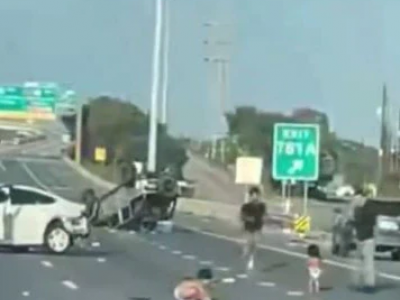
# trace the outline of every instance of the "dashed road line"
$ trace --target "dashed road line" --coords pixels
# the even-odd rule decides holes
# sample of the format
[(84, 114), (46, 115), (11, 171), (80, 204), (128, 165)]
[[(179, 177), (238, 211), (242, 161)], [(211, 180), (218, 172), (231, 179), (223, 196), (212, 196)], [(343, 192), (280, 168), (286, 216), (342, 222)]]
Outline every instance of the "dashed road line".
[(237, 274), (236, 277), (242, 279), (244, 279), (248, 278), (248, 275), (243, 273), (244, 274)]
[(168, 248), (166, 246), (162, 245), (161, 244), (158, 248), (161, 250), (165, 250)]
[(53, 264), (49, 261), (41, 261), (41, 263), (44, 267), (49, 268), (53, 268)]
[(257, 284), (258, 286), (267, 287), (274, 287), (277, 285), (273, 282), (258, 282)]
[(289, 296), (303, 296), (304, 294), (304, 292), (302, 291), (288, 291), (287, 294)]
[(172, 251), (172, 254), (177, 255), (183, 254), (182, 253), (182, 251), (176, 250)]
[(236, 281), (236, 279), (232, 277), (228, 277), (230, 278), (224, 278), (220, 281), (223, 283), (235, 283)]
[(0, 169), (3, 171), (7, 171), (7, 170), (2, 161), (0, 161)]
[(96, 248), (100, 247), (100, 242), (94, 241), (96, 242), (92, 242), (91, 245), (91, 246)]
[(97, 258), (97, 262), (102, 263), (106, 262), (106, 259), (102, 257), (98, 257), (100, 258)]
[(23, 291), (22, 294), (23, 297), (29, 297), (30, 296), (30, 292), (28, 291)]
[(213, 264), (213, 262), (209, 260), (206, 260), (198, 262), (202, 265), (208, 265), (208, 266)]
[(68, 280), (64, 280), (63, 282), (62, 280), (62, 284), (66, 287), (72, 290), (76, 290), (79, 289), (79, 286), (75, 283), (72, 281)]
[(219, 267), (215, 268), (215, 270), (223, 272), (229, 272), (230, 270), (230, 268), (228, 267)]
[(195, 260), (196, 258), (196, 256), (192, 255), (183, 255), (183, 259), (190, 260)]

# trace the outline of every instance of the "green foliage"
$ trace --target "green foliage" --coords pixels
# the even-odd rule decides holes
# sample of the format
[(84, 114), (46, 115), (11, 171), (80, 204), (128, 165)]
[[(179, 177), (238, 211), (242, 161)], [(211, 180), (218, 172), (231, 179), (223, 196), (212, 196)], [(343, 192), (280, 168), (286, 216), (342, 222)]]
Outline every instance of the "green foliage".
[[(108, 163), (116, 167), (121, 160), (130, 162), (135, 161), (147, 162), (148, 134), (148, 124), (149, 118), (136, 106), (130, 103), (121, 101), (115, 98), (106, 97), (102, 96), (91, 100), (88, 109), (88, 118), (86, 124), (86, 134), (85, 138), (88, 150), (85, 153), (85, 158), (93, 160), (94, 147), (104, 147), (107, 149)], [(168, 166), (172, 166), (178, 170), (178, 174), (181, 174), (181, 170), (187, 159), (186, 154), (181, 141), (168, 135), (164, 127), (159, 124), (157, 163), (158, 171)]]

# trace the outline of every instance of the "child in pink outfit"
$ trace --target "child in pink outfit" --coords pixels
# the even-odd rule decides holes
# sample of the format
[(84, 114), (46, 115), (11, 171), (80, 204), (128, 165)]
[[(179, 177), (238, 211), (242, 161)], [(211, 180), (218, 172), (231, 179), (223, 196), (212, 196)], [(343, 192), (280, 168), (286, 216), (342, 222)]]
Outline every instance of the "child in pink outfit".
[(318, 293), (320, 290), (320, 284), (319, 279), (322, 272), (322, 261), (319, 248), (317, 245), (313, 244), (308, 247), (308, 255), (307, 268), (309, 276), (309, 292), (312, 293)]

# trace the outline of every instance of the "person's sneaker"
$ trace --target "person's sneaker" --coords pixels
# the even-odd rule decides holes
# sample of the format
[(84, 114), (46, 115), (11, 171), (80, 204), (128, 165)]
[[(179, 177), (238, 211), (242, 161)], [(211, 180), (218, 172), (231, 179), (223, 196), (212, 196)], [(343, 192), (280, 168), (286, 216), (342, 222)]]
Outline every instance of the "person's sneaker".
[(247, 270), (251, 271), (252, 270), (254, 269), (254, 258), (255, 257), (251, 256), (248, 261), (247, 266)]

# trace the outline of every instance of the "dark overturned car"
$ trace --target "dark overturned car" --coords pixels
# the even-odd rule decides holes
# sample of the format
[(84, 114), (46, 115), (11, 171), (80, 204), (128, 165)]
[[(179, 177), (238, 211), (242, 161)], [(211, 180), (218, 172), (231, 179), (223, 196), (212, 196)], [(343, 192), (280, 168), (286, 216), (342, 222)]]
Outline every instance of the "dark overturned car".
[(93, 226), (104, 226), (139, 231), (143, 230), (150, 231), (154, 230), (159, 222), (172, 220), (175, 212), (178, 198), (180, 194), (179, 190), (178, 182), (171, 172), (165, 171), (158, 174), (149, 174), (144, 178), (138, 178), (134, 166), (128, 166), (123, 173), (122, 179), (122, 183), (102, 195), (97, 196), (93, 189), (88, 189), (83, 192), (81, 200), (86, 204), (87, 210), (87, 214)]
[[(350, 205), (343, 209), (335, 209), (335, 217), (332, 229), (332, 254), (340, 256), (347, 257), (352, 250), (356, 249), (356, 229), (358, 225), (358, 230), (363, 230), (370, 225), (373, 229), (376, 253), (383, 253), (390, 252), (392, 260), (400, 261), (400, 200), (396, 199), (366, 199), (365, 204), (360, 207)], [(361, 221), (357, 217), (361, 215), (368, 216)]]

